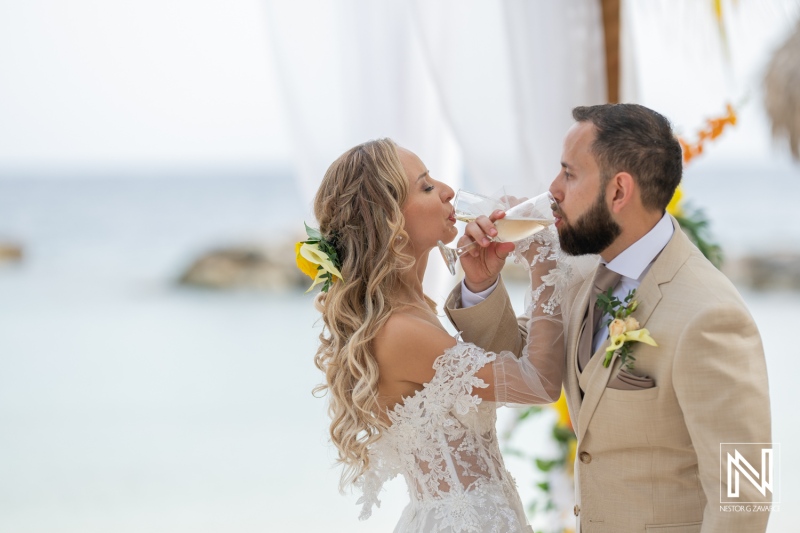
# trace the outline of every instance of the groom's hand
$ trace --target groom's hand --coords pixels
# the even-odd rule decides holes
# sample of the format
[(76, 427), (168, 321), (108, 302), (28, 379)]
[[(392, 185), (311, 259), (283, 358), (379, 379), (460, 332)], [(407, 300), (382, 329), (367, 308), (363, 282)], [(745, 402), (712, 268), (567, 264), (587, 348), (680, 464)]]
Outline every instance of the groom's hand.
[(510, 252), (514, 250), (514, 244), (494, 242), (490, 239), (497, 236), (497, 230), (493, 222), (504, 217), (506, 212), (497, 209), (488, 217), (482, 216), (467, 224), (464, 236), (459, 240), (458, 245), (462, 246), (474, 241), (479, 244), (470, 248), (460, 259), (462, 267), (465, 273), (465, 283), (468, 289), (473, 292), (481, 292), (492, 286), (496, 281)]

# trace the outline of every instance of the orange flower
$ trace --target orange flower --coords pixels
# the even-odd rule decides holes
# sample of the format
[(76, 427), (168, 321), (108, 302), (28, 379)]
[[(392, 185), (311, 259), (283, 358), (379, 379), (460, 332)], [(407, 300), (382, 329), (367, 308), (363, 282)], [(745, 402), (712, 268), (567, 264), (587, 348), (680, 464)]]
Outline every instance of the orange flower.
[(735, 110), (732, 105), (728, 103), (727, 105), (726, 103), (726, 110), (728, 114), (727, 119), (728, 123), (734, 126), (737, 122), (737, 115)]
[(736, 111), (729, 102), (726, 106), (726, 114), (721, 117), (706, 120), (706, 127), (700, 130), (697, 135), (697, 143), (691, 144), (679, 136), (678, 140), (682, 148), (684, 165), (688, 163), (692, 158), (703, 153), (704, 145), (707, 140), (713, 140), (720, 136), (727, 125), (735, 125), (737, 121)]

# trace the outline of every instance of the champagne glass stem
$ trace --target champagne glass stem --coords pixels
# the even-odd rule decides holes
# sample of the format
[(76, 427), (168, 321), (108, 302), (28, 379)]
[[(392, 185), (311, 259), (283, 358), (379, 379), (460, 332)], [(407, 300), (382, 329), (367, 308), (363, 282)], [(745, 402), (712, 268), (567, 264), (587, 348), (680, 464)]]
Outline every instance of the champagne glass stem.
[(440, 251), (446, 263), (451, 274), (455, 276), (455, 266), (459, 258), (470, 248), (477, 244), (477, 240), (470, 243), (456, 248), (449, 248), (441, 241), (437, 242)]
[(477, 241), (473, 241), (463, 246), (461, 246), (456, 248), (456, 256), (460, 258), (463, 254), (467, 252), (467, 250), (478, 244), (478, 242)]

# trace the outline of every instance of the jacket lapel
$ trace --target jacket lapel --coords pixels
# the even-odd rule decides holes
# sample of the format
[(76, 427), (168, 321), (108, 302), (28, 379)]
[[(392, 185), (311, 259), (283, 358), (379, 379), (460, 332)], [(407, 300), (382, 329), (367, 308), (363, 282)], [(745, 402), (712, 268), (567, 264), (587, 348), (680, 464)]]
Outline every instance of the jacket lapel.
[(581, 382), (584, 386), (585, 394), (578, 416), (577, 432), (578, 442), (581, 442), (588, 427), (589, 422), (596, 409), (610, 378), (619, 368), (620, 364), (618, 355), (614, 354), (608, 367), (604, 367), (602, 363), (604, 356), (602, 349), (594, 355), (585, 369), (581, 377)]
[(584, 315), (589, 302), (594, 274), (593, 270), (578, 290), (568, 318), (570, 326), (568, 331), (566, 375), (565, 384), (565, 391), (568, 397), (568, 406), (572, 408), (573, 420), (577, 419), (577, 415), (581, 408), (582, 401), (579, 383), (579, 372), (577, 363), (578, 353), (578, 344), (582, 330)]
[[(687, 260), (693, 248), (691, 243), (683, 232), (675, 219), (671, 216), (674, 229), (673, 236), (657, 258), (637, 289), (635, 298), (639, 303), (633, 315), (639, 322), (641, 327), (645, 327), (648, 320), (662, 298), (660, 286), (672, 280), (679, 269)], [(603, 366), (605, 342), (593, 356), (581, 375), (577, 376), (577, 341), (576, 339), (567, 361), (571, 361), (574, 369), (570, 374), (578, 379), (578, 387), (582, 387), (585, 392), (583, 401), (579, 403), (577, 431), (579, 442), (583, 438), (592, 417), (611, 377), (617, 373), (621, 365), (619, 358), (615, 353), (608, 367)], [(584, 310), (588, 304), (588, 288), (583, 286), (576, 306)], [(580, 323), (573, 330), (580, 332)], [(571, 319), (575, 319), (574, 308)]]
[[(617, 373), (621, 365), (618, 355), (614, 354), (608, 367), (603, 366), (606, 344), (605, 341), (593, 355), (584, 371), (579, 378), (579, 385), (585, 392), (578, 419), (578, 438), (582, 438), (611, 377)], [(661, 292), (658, 285), (652, 276), (647, 275), (637, 291), (635, 298), (639, 303), (637, 308), (633, 315), (640, 322), (640, 326), (644, 327), (647, 320), (661, 299)]]

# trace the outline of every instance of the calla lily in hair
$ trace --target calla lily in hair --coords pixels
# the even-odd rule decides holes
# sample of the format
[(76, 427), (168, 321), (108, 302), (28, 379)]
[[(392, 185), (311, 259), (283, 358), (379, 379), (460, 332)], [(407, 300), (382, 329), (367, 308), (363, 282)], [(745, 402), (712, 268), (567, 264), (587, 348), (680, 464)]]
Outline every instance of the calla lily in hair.
[(310, 291), (316, 286), (322, 283), (322, 291), (326, 293), (334, 282), (344, 279), (340, 271), (341, 263), (335, 248), (334, 243), (322, 236), (320, 231), (305, 224), (306, 231), (309, 240), (297, 242), (295, 247), (297, 267), (314, 281), (306, 292)]

